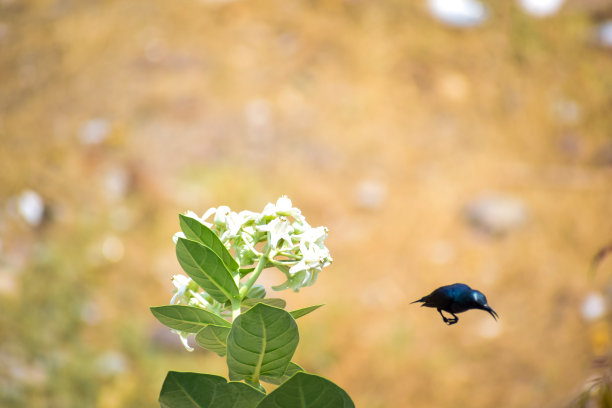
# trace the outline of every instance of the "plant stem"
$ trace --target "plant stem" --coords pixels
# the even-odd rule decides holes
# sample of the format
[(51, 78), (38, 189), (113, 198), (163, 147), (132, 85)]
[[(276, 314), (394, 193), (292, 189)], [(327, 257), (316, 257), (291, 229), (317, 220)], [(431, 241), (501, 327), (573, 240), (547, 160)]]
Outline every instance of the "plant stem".
[(234, 320), (240, 315), (241, 311), (240, 312), (241, 301), (239, 300), (232, 300), (231, 305), (232, 303), (232, 321)]
[(252, 274), (246, 282), (240, 289), (239, 294), (242, 300), (246, 294), (257, 280), (259, 276), (263, 270), (266, 264), (267, 256), (270, 250), (266, 250), (264, 253), (260, 255), (257, 266)]

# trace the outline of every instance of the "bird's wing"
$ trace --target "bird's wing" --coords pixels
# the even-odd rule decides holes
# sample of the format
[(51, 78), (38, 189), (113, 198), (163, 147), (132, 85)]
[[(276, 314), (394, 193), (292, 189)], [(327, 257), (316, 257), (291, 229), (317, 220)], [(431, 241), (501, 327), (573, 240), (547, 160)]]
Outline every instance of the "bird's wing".
[(450, 307), (452, 303), (452, 298), (443, 288), (439, 288), (434, 291), (429, 295), (423, 298), (424, 302), (423, 306), (432, 307), (443, 309)]

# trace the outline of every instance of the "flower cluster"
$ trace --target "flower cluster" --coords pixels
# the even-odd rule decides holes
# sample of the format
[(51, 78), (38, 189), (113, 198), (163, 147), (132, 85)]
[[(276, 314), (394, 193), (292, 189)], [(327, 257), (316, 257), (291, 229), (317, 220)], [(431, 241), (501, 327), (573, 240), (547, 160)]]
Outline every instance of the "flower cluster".
[[(241, 268), (248, 268), (259, 262), (265, 262), (265, 267), (275, 266), (286, 275), (287, 281), (272, 289), (279, 290), (290, 288), (296, 291), (303, 287), (312, 285), (323, 267), (330, 265), (332, 261), (329, 251), (324, 244), (328, 232), (326, 227), (311, 227), (299, 209), (293, 206), (291, 200), (284, 195), (274, 203), (268, 203), (261, 213), (249, 211), (233, 212), (226, 206), (211, 208), (200, 217), (190, 210), (185, 215), (197, 220), (215, 232), (228, 250), (233, 250), (234, 256)], [(175, 243), (179, 237), (185, 236), (180, 232), (174, 235)]]

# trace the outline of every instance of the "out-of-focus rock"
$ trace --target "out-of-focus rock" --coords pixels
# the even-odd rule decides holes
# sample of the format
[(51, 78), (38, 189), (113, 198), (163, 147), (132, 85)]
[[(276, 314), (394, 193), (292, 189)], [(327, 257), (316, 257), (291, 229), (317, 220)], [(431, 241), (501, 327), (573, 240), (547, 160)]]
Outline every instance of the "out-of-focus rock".
[(556, 122), (563, 125), (571, 125), (578, 124), (581, 119), (581, 112), (580, 105), (576, 102), (572, 100), (566, 99), (557, 99), (551, 106), (551, 112)]
[(94, 325), (98, 324), (101, 320), (102, 314), (101, 310), (98, 304), (93, 301), (89, 301), (84, 304), (81, 308), (80, 312), (81, 320), (86, 323), (90, 325)]
[(599, 25), (596, 30), (596, 38), (597, 44), (608, 49), (612, 49), (612, 20), (608, 20)]
[(125, 250), (123, 242), (118, 236), (111, 235), (106, 237), (102, 244), (102, 254), (105, 259), (110, 262), (119, 262), (123, 258)]
[(375, 210), (381, 207), (386, 199), (387, 191), (386, 186), (377, 181), (371, 180), (364, 180), (357, 185), (355, 192), (355, 203), (361, 208), (369, 210)]
[(268, 131), (272, 124), (272, 114), (270, 106), (267, 100), (263, 99), (253, 99), (246, 104), (245, 111), (245, 117), (248, 131), (250, 136), (257, 138), (261, 135), (262, 131)]
[(476, 229), (491, 235), (501, 236), (522, 226), (527, 221), (527, 210), (522, 200), (510, 196), (494, 193), (487, 193), (475, 199), (466, 206), (465, 211), (465, 215), (470, 224)]
[(111, 201), (117, 201), (125, 197), (129, 189), (131, 180), (129, 172), (126, 168), (119, 166), (114, 166), (109, 168), (104, 176), (103, 185), (104, 183), (104, 191), (107, 197)]
[(592, 16), (593, 18), (601, 20), (612, 16), (612, 2), (609, 0), (568, 0), (568, 4), (573, 10), (577, 10), (588, 14)]
[(519, 4), (524, 11), (529, 14), (535, 17), (541, 18), (546, 17), (553, 15), (559, 11), (565, 0), (518, 0)]
[(608, 166), (612, 165), (612, 143), (607, 143), (602, 146), (596, 150), (592, 160), (595, 165), (604, 166)]
[(596, 292), (592, 292), (587, 295), (582, 304), (581, 311), (582, 317), (587, 321), (593, 321), (598, 319), (604, 315), (606, 311), (606, 306), (604, 298), (602, 295)]
[(0, 367), (2, 367), (4, 376), (3, 380), (12, 380), (21, 385), (32, 386), (39, 386), (46, 383), (48, 380), (48, 376), (44, 366), (40, 361), (28, 362), (18, 357), (2, 352), (4, 353), (0, 353)]
[(99, 373), (104, 376), (112, 376), (123, 373), (127, 370), (128, 366), (128, 362), (124, 355), (117, 351), (108, 351), (98, 357), (96, 364)]
[(83, 145), (97, 145), (102, 143), (109, 136), (111, 128), (110, 123), (107, 119), (101, 118), (95, 118), (87, 121), (80, 130), (79, 137), (80, 140)]
[(428, 0), (428, 6), (429, 10), (434, 17), (445, 24), (455, 27), (470, 27), (482, 24), (487, 18), (487, 11), (483, 4), (476, 0)]
[(17, 200), (17, 210), (20, 215), (30, 226), (35, 227), (40, 225), (43, 220), (45, 209), (44, 201), (38, 193), (32, 190), (26, 190), (20, 194)]
[(565, 156), (570, 159), (574, 159), (579, 158), (583, 150), (583, 144), (579, 133), (571, 131), (561, 133), (559, 136), (558, 141), (558, 146), (561, 153)]
[(261, 163), (267, 161), (275, 147), (274, 139), (275, 133), (275, 126), (272, 108), (268, 100), (261, 98), (249, 100), (244, 109), (246, 144), (247, 153), (250, 159), (256, 163)]

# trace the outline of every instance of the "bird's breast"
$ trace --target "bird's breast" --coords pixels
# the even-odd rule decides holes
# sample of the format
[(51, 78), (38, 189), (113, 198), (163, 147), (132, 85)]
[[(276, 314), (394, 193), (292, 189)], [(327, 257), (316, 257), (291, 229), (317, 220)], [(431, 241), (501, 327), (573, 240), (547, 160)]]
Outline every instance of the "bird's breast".
[(472, 308), (469, 305), (457, 302), (454, 302), (450, 307), (452, 313), (462, 313)]

